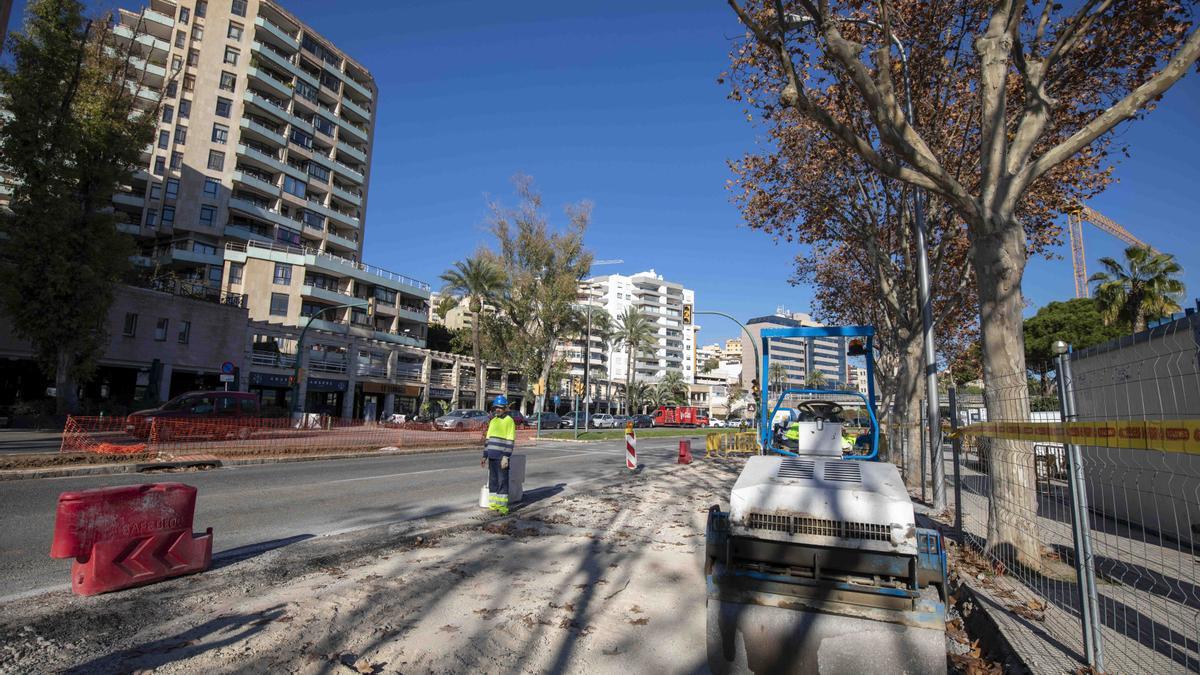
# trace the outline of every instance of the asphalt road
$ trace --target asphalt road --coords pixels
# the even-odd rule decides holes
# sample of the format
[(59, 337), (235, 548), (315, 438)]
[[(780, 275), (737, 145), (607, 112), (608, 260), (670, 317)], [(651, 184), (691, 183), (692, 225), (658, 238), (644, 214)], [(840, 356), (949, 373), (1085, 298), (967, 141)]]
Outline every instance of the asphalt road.
[(59, 453), (62, 441), (62, 433), (58, 431), (43, 431), (12, 429), (0, 429), (0, 453)]
[[(199, 488), (194, 530), (214, 527), (214, 560), (247, 555), (317, 536), (336, 534), (373, 526), (422, 518), (453, 511), (476, 512), (480, 486), (487, 481), (476, 450), (456, 452), (244, 466), (181, 474), (89, 476), (0, 482), (0, 602), (66, 586), (71, 562), (49, 558), (56, 502), (61, 492), (152, 482), (183, 482)], [(581, 443), (547, 442), (523, 450), (528, 456), (524, 493), (544, 494), (560, 486), (577, 486), (624, 471), (624, 442)], [(679, 438), (646, 439), (637, 442), (640, 462), (675, 462)], [(699, 437), (692, 442), (693, 451), (704, 446)]]

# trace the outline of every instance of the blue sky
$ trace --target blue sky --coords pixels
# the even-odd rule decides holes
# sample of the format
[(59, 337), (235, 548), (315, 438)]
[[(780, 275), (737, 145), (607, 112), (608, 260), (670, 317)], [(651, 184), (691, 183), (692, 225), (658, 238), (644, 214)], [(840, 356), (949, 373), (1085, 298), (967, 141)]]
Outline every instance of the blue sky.
[[(598, 258), (621, 258), (625, 264), (596, 271), (629, 273), (651, 268), (696, 290), (698, 309), (719, 309), (743, 318), (768, 313), (779, 305), (807, 312), (810, 290), (786, 284), (797, 249), (746, 229), (729, 201), (727, 161), (755, 148), (756, 132), (714, 79), (726, 67), (729, 41), (742, 31), (724, 2), (687, 0), (577, 2), (391, 2), (284, 0), (285, 6), (371, 69), (381, 87), (367, 225), (365, 260), (433, 283), (452, 262), (491, 240), (484, 229), (487, 195), (513, 202), (509, 177), (518, 171), (534, 176), (559, 224), (562, 205), (586, 198), (596, 205), (588, 240)], [(1188, 298), (1200, 295), (1195, 158), (1200, 154), (1200, 76), (1192, 72), (1163, 99), (1159, 110), (1122, 132), (1134, 155), (1116, 168), (1120, 181), (1090, 204), (1156, 247), (1175, 253), (1187, 270)], [(1068, 250), (1065, 260), (1031, 260), (1023, 286), (1034, 306), (1074, 295)], [(1100, 255), (1119, 256), (1123, 244), (1093, 228), (1084, 234), (1091, 268)], [(735, 336), (737, 328), (707, 316), (700, 344)]]

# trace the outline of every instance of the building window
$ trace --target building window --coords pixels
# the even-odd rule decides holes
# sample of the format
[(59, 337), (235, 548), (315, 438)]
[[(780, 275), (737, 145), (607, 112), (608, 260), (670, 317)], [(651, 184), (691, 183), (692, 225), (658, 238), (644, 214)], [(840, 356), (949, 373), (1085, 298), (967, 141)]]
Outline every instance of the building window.
[(332, 136), (334, 132), (334, 123), (318, 115), (314, 115), (312, 122), (317, 131), (329, 136)]
[(231, 21), (229, 24), (227, 31), (227, 38), (234, 40), (240, 40), (243, 33), (243, 27), (241, 24)]
[(203, 29), (200, 25), (193, 26), (191, 33), (193, 41), (202, 40), (203, 36)]
[(172, 57), (171, 68), (172, 72), (177, 72), (181, 69), (183, 65), (183, 59), (177, 55)]
[(185, 31), (180, 30), (176, 32), (175, 40), (174, 44), (176, 48), (181, 48), (185, 46), (187, 36)]
[(196, 79), (194, 75), (188, 74), (184, 76), (183, 84), (183, 88), (185, 92), (190, 92), (194, 91)]
[(158, 214), (157, 209), (148, 209), (146, 217), (146, 226), (151, 228), (157, 226), (157, 216)]
[(308, 173), (322, 182), (328, 182), (330, 171), (325, 167), (314, 162), (308, 162)]
[(187, 60), (188, 65), (193, 67), (198, 65), (199, 57), (199, 51), (194, 48), (189, 49)]
[(173, 224), (175, 216), (175, 207), (171, 206), (164, 206), (162, 210), (162, 223), (165, 225), (169, 225)]
[(247, 6), (246, 0), (232, 0), (231, 7), (231, 13), (235, 15), (245, 17)]
[(155, 157), (154, 171), (155, 175), (162, 176), (165, 172), (165, 158), (161, 156)]
[(179, 19), (180, 23), (185, 24), (189, 23), (190, 15), (190, 9), (185, 7), (180, 9), (179, 14)]
[(197, 17), (205, 17), (207, 9), (207, 0), (199, 0), (196, 5), (195, 9), (195, 13)]
[(224, 165), (225, 153), (217, 150), (210, 150), (208, 159), (207, 168), (213, 170), (222, 171)]
[(155, 341), (165, 341), (169, 327), (169, 319), (165, 318), (158, 318), (156, 325), (154, 337)]
[(171, 81), (167, 86), (165, 90), (165, 96), (168, 98), (176, 98), (178, 89), (176, 81)]
[(176, 144), (182, 145), (186, 144), (187, 128), (183, 126), (178, 126), (175, 130), (175, 136), (174, 140)]
[(212, 131), (212, 142), (220, 144), (226, 144), (228, 139), (229, 127), (219, 123), (214, 123)]
[(295, 89), (296, 93), (308, 100), (313, 101), (317, 101), (317, 89), (311, 85), (301, 80), (297, 80), (295, 84)]
[(199, 214), (199, 218), (200, 224), (212, 227), (215, 216), (215, 208), (211, 206), (201, 206)]
[(272, 293), (270, 304), (270, 315), (275, 316), (287, 316), (289, 296), (284, 293)]
[(244, 264), (236, 262), (230, 263), (229, 276), (229, 282), (238, 284), (242, 283)]
[(181, 169), (182, 165), (183, 153), (178, 151), (172, 151), (170, 166), (172, 170), (177, 170)]
[(177, 200), (180, 182), (178, 179), (168, 179), (166, 182), (166, 188), (165, 193), (167, 199), (173, 200)]
[(170, 142), (170, 136), (169, 131), (165, 130), (160, 130), (158, 138), (158, 147), (161, 149), (168, 149)]
[(161, 199), (162, 185), (158, 183), (151, 183), (149, 193), (149, 198), (152, 200), (156, 200)]
[(163, 108), (162, 121), (165, 123), (172, 123), (174, 115), (174, 108), (170, 105), (165, 105)]
[(231, 112), (232, 100), (222, 97), (218, 97), (216, 105), (216, 115), (227, 118), (231, 117)]
[(138, 313), (126, 313), (124, 317), (123, 332), (123, 336), (135, 337), (138, 318)]
[(217, 250), (214, 245), (205, 243), (204, 242), (194, 241), (192, 244), (192, 251), (196, 253), (211, 256), (216, 255)]
[(312, 149), (313, 140), (311, 135), (297, 128), (293, 128), (290, 135), (290, 140), (294, 143), (304, 148), (308, 149)]
[(276, 263), (274, 269), (274, 274), (273, 283), (279, 285), (288, 285), (291, 283), (292, 273), (292, 265), (284, 263)]
[(301, 217), (303, 222), (313, 228), (320, 230), (324, 230), (324, 217), (320, 214), (313, 211), (304, 210)]
[(206, 178), (203, 191), (204, 195), (215, 197), (219, 195), (220, 185), (220, 181), (213, 178)]
[(224, 62), (231, 65), (237, 65), (239, 59), (240, 53), (238, 49), (231, 47), (226, 47), (224, 57)]
[(210, 266), (208, 269), (208, 274), (210, 285), (216, 286), (220, 286), (222, 277), (223, 268), (220, 266)]
[(302, 317), (312, 317), (326, 308), (326, 306), (315, 303), (305, 302), (302, 303), (301, 314)]
[(232, 73), (226, 71), (222, 71), (220, 78), (219, 88), (231, 92), (235, 91), (236, 85), (236, 76)]
[(306, 198), (306, 184), (302, 181), (298, 180), (290, 175), (285, 175), (284, 180), (283, 189), (289, 193), (302, 198)]
[(181, 99), (179, 102), (179, 118), (182, 120), (190, 117), (191, 100), (187, 99)]
[(188, 344), (190, 337), (190, 321), (181, 321), (180, 328), (178, 334), (178, 343), (183, 344)]

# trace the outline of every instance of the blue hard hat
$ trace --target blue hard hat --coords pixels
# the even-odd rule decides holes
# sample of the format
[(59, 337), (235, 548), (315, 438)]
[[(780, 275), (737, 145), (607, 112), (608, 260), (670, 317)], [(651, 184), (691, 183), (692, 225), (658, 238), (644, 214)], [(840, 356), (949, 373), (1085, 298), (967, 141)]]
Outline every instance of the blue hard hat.
[(509, 402), (505, 395), (499, 395), (494, 399), (493, 403), (493, 407), (507, 407)]

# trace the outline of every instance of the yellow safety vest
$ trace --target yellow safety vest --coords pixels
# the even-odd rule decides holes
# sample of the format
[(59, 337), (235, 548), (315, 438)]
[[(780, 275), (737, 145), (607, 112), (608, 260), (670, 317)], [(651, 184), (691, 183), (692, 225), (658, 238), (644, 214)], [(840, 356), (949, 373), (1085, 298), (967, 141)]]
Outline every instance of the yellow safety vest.
[(487, 431), (484, 449), (484, 456), (493, 459), (511, 455), (515, 446), (516, 427), (515, 422), (511, 415), (506, 415), (502, 417), (493, 417), (489, 423)]

